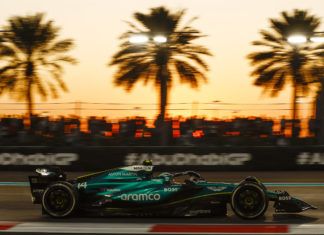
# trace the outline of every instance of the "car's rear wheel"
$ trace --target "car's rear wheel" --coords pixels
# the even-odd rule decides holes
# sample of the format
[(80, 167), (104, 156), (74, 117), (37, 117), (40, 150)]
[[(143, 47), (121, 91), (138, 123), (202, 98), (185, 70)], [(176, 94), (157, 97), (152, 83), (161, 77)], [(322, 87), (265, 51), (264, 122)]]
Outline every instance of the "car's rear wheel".
[(237, 186), (233, 192), (231, 198), (231, 203), (232, 209), (236, 215), (244, 219), (255, 219), (264, 215), (268, 207), (268, 198), (264, 189), (259, 184), (252, 182), (248, 182), (246, 181)]
[(42, 206), (45, 213), (53, 217), (57, 218), (61, 218), (69, 216), (74, 212), (77, 206), (78, 200), (78, 196), (76, 191), (70, 183), (66, 182), (56, 182), (47, 187), (47, 188), (43, 194), (42, 201)]

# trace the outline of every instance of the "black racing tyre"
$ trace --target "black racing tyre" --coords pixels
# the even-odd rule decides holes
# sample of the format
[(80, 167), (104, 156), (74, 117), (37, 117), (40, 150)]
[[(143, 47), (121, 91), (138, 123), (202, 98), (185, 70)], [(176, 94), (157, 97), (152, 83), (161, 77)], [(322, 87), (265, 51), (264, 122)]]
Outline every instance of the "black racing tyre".
[(266, 192), (263, 187), (259, 184), (252, 182), (245, 181), (238, 185), (233, 192), (231, 196), (231, 205), (232, 209), (236, 215), (244, 219), (255, 219), (263, 216), (266, 211), (268, 207), (268, 198)]
[(261, 186), (265, 191), (267, 190), (264, 184), (255, 177), (253, 176), (247, 176), (249, 177), (245, 178), (245, 180), (240, 183), (242, 183), (247, 181), (249, 182), (253, 182)]
[(66, 182), (55, 182), (47, 187), (43, 194), (42, 199), (42, 206), (45, 213), (53, 217), (58, 218), (63, 218), (71, 215), (75, 210), (77, 206), (78, 202), (78, 195), (76, 191), (70, 183)]

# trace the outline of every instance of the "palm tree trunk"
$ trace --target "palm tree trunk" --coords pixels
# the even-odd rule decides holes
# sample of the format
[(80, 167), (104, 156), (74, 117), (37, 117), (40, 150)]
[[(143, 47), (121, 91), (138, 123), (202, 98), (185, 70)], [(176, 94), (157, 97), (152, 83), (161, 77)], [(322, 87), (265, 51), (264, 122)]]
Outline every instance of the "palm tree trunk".
[(296, 85), (293, 85), (292, 91), (293, 89), (292, 100), (292, 137), (295, 138), (297, 137), (296, 127), (298, 116), (297, 97), (298, 99), (297, 94), (297, 89)]
[(27, 113), (29, 118), (31, 118), (33, 114), (33, 106), (34, 106), (33, 102), (32, 91), (31, 86), (31, 82), (29, 82), (27, 89)]
[(27, 104), (27, 114), (30, 119), (33, 114), (33, 103), (32, 88), (34, 67), (29, 55), (25, 73), (25, 74), (27, 82), (27, 92), (26, 96)]
[(163, 145), (167, 145), (168, 141), (168, 130), (167, 125), (165, 121), (166, 114), (166, 110), (168, 99), (168, 74), (167, 65), (162, 65), (159, 72), (160, 86), (160, 112), (158, 118), (158, 127), (160, 134), (160, 145), (165, 146)]
[(321, 87), (316, 97), (315, 106), (314, 111), (315, 109), (315, 136), (319, 145), (324, 145), (324, 82), (322, 82), (321, 85)]
[(160, 115), (161, 121), (165, 122), (166, 110), (168, 94), (168, 83), (167, 85), (168, 78), (167, 73), (167, 69), (166, 65), (163, 65), (160, 72), (160, 82), (161, 80), (160, 89)]

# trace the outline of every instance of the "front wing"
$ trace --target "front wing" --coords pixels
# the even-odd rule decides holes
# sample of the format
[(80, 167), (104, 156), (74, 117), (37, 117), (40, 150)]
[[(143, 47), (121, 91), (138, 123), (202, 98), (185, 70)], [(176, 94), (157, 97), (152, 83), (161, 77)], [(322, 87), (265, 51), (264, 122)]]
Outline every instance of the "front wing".
[(284, 191), (277, 191), (273, 193), (275, 195), (274, 204), (275, 212), (278, 213), (297, 213), (310, 209), (317, 209), (316, 207), (307, 203), (306, 202), (295, 197), (290, 196), (288, 192)]

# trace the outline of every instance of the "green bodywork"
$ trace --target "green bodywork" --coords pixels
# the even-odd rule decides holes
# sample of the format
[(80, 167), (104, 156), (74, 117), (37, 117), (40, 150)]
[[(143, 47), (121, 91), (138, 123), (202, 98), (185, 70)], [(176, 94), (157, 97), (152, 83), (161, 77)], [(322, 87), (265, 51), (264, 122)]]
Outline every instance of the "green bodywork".
[[(135, 204), (147, 204), (145, 205), (166, 203), (171, 204), (207, 197), (219, 196), (220, 195), (229, 196), (237, 185), (230, 183), (213, 183), (205, 181), (192, 182), (192, 184), (186, 183), (179, 183), (175, 182), (171, 174), (164, 174), (154, 177), (150, 177), (151, 172), (141, 171), (131, 171), (123, 168), (118, 168), (77, 178), (77, 187), (80, 192), (85, 195), (94, 195), (108, 198), (113, 202), (131, 202)], [(178, 200), (172, 200), (177, 193), (185, 191), (187, 189), (192, 192), (187, 196)], [(101, 190), (97, 191), (99, 187)]]
[[(258, 187), (260, 196), (254, 201), (255, 205), (262, 205), (262, 201), (266, 203), (265, 210), (269, 201), (274, 201), (275, 212), (291, 212), (293, 213), (316, 208), (303, 201), (291, 196), (286, 191), (270, 191), (259, 181), (254, 177), (248, 177), (239, 183), (209, 182), (205, 180), (197, 172), (189, 171), (174, 173), (164, 173), (153, 177), (153, 166), (143, 165), (137, 165), (112, 169), (79, 177), (77, 179), (68, 181), (75, 192), (77, 196), (78, 209), (84, 211), (102, 214), (116, 215), (183, 216), (196, 216), (225, 215), (229, 204), (233, 205), (233, 201), (239, 200), (232, 196), (238, 191), (240, 187)], [(61, 179), (54, 174), (51, 179), (45, 176), (30, 176), (31, 189), (34, 203), (42, 203), (42, 194), (47, 187), (54, 180)], [(251, 203), (251, 197), (246, 197), (246, 204)], [(245, 189), (247, 193), (250, 189)], [(253, 186), (245, 186), (249, 184)]]
[[(205, 202), (207, 208), (211, 200), (216, 204), (225, 204), (230, 203), (232, 193), (238, 184), (234, 183), (212, 182), (208, 182), (204, 180), (191, 181), (187, 179), (184, 183), (179, 183), (174, 179), (175, 175), (168, 173), (163, 173), (156, 177), (152, 177), (153, 166), (130, 166), (128, 167), (118, 168), (88, 175), (77, 178), (77, 182), (76, 186), (79, 191), (81, 196), (84, 196), (89, 202), (89, 198), (95, 198), (99, 200), (92, 202), (106, 208), (115, 209), (119, 208), (125, 210), (133, 208), (148, 208), (153, 209), (163, 207), (183, 205)], [(264, 187), (269, 201), (273, 201), (278, 202), (279, 197), (282, 197), (283, 203), (285, 204), (284, 200), (299, 204), (304, 202), (288, 195), (284, 195), (280, 192), (267, 190), (255, 177), (256, 182)]]

